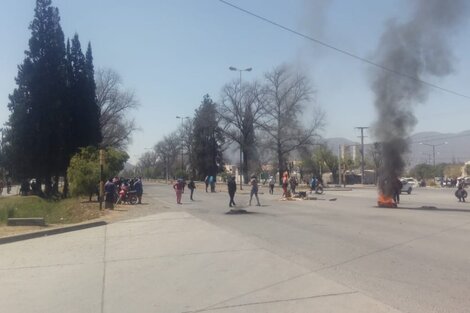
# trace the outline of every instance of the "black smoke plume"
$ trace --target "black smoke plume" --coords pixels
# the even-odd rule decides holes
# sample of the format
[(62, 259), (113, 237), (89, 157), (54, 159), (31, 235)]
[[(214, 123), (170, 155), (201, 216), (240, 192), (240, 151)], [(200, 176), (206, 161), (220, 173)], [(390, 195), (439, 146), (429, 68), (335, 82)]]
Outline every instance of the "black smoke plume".
[(417, 121), (413, 113), (413, 106), (426, 101), (430, 86), (419, 81), (434, 76), (444, 76), (452, 73), (453, 69), (452, 65), (453, 55), (448, 41), (466, 16), (467, 7), (470, 2), (466, 0), (454, 0), (450, 1), (436, 0), (415, 0), (413, 10), (408, 22), (400, 23), (395, 20), (389, 21), (379, 43), (376, 54), (378, 63), (390, 70), (403, 74), (409, 77), (401, 76), (382, 69), (375, 70), (372, 76), (372, 89), (375, 94), (374, 104), (378, 113), (378, 119), (373, 128), (374, 135), (378, 141), (382, 143), (383, 151), (383, 160), (379, 175), (379, 185), (385, 195), (390, 196), (394, 193), (391, 181), (401, 176), (405, 166), (404, 156), (409, 150), (409, 144), (407, 140)]

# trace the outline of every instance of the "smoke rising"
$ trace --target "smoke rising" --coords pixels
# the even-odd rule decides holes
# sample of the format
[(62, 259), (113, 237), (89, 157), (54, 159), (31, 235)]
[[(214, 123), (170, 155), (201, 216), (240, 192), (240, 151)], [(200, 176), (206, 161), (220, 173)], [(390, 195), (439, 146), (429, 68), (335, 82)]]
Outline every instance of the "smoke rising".
[[(453, 72), (452, 62), (454, 58), (449, 43), (450, 37), (466, 16), (468, 0), (460, 0), (445, 1), (439, 0), (414, 0), (413, 13), (407, 23), (400, 23), (393, 21), (388, 22), (386, 29), (380, 40), (376, 55), (377, 62), (385, 67), (418, 79), (424, 79), (431, 76), (441, 77)], [(378, 113), (378, 119), (373, 128), (376, 139), (383, 144), (383, 161), (379, 179), (382, 183), (386, 181), (390, 182), (395, 178), (401, 176), (405, 166), (404, 156), (409, 150), (409, 144), (407, 140), (417, 121), (413, 113), (413, 106), (426, 101), (429, 91), (429, 87), (419, 81), (396, 75), (384, 70), (378, 69), (372, 74), (372, 89), (375, 94), (374, 104)], [(383, 192), (390, 197), (393, 192), (391, 184), (385, 184)]]

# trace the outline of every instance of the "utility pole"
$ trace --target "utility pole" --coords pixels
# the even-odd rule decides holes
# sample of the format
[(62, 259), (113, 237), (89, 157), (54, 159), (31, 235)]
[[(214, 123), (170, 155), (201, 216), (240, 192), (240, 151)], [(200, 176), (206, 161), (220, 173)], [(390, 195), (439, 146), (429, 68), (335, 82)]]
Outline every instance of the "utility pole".
[(355, 127), (356, 129), (360, 129), (361, 133), (361, 170), (361, 184), (364, 184), (364, 129), (368, 129), (370, 127)]
[(341, 165), (341, 145), (339, 145), (339, 147), (338, 152), (339, 150), (338, 159), (338, 172), (339, 184), (341, 187), (342, 181), (342, 174), (341, 170), (342, 172)]

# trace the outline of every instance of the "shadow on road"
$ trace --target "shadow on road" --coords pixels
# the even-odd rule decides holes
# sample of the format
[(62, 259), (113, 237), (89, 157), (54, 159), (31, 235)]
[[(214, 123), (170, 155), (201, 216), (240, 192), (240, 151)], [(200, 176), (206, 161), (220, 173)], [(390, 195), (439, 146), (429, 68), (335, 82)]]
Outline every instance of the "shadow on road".
[(466, 209), (448, 208), (440, 208), (432, 206), (412, 207), (400, 207), (400, 206), (396, 208), (386, 208), (375, 206), (377, 208), (393, 210), (408, 210), (427, 211), (431, 211), (450, 212), (457, 212), (470, 213), (470, 209)]

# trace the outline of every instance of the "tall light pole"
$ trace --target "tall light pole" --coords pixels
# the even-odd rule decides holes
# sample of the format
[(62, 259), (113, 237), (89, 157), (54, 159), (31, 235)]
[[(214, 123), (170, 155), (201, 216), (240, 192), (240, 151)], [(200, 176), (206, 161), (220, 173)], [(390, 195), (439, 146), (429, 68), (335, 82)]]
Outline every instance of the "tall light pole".
[(436, 163), (435, 165), (435, 148), (439, 146), (448, 144), (448, 142), (444, 142), (439, 144), (429, 144), (421, 142), (418, 144), (429, 146), (433, 148), (433, 166), (435, 167)]
[[(181, 166), (182, 174), (184, 171), (184, 156), (183, 141), (183, 137), (182, 135), (181, 142)], [(183, 130), (184, 124), (184, 119), (189, 119), (189, 117), (185, 116), (176, 116), (177, 119), (181, 119), (182, 130)]]
[[(240, 179), (240, 190), (242, 190), (243, 178), (243, 156), (242, 158), (243, 152), (243, 144), (244, 138), (242, 138), (242, 134), (240, 134), (240, 169), (239, 173)], [(231, 66), (230, 65), (229, 70), (234, 71), (239, 71), (240, 75), (239, 83), (240, 87), (240, 95), (239, 100), (241, 106), (242, 88), (242, 72), (246, 71), (247, 72), (253, 71), (252, 70), (252, 68), (241, 69)]]

